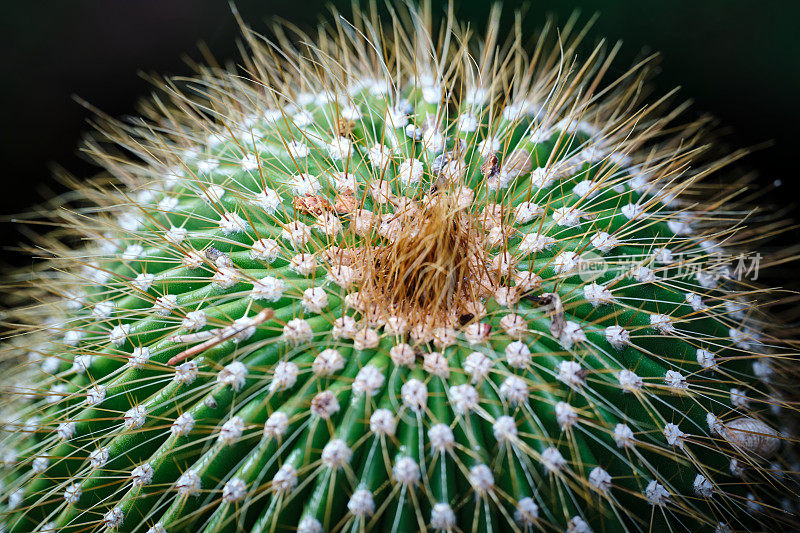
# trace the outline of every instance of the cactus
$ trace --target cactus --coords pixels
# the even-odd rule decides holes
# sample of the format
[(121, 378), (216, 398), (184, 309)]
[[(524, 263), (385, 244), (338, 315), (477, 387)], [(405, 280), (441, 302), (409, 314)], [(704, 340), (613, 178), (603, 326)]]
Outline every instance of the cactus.
[(641, 61), (615, 79), (606, 79), (617, 48), (586, 48), (585, 32), (573, 17), (557, 35), (549, 23), (529, 48), (520, 30), (500, 36), (500, 8), (494, 7), (482, 38), (449, 15), (436, 27), (429, 7), (393, 9), (387, 24), (370, 10), (325, 26), (313, 37), (278, 28), (276, 43), (244, 29), (249, 51), (241, 71), (202, 67), (193, 81), (168, 80), (135, 121), (98, 118), (98, 132), (85, 146), (106, 173), (80, 183), (47, 214), (58, 229), (40, 238), (48, 260), (8, 282), (21, 302), (7, 312), (15, 333), (5, 342), (3, 418), (2, 519), (8, 532), (53, 531), (420, 531), (745, 531), (798, 527), (792, 515), (798, 490), (790, 420), (794, 408), (781, 391), (793, 369), (793, 344), (777, 335), (767, 306), (781, 296), (723, 267), (718, 256), (744, 250), (776, 231), (780, 223), (738, 199), (744, 185), (723, 172), (742, 152), (709, 158), (705, 121), (679, 122), (684, 106), (644, 97), (651, 62)]

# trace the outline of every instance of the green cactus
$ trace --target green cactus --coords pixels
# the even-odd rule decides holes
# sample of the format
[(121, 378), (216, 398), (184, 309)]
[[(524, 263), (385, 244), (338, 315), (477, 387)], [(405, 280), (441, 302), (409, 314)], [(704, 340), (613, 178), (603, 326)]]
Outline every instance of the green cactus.
[[(519, 31), (503, 40), (496, 7), (480, 40), (451, 17), (434, 29), (430, 9), (402, 8), (383, 26), (372, 11), (321, 28), (317, 37), (298, 35), (270, 43), (246, 29), (250, 51), (243, 73), (208, 67), (189, 83), (169, 83), (134, 122), (103, 121), (87, 149), (107, 172), (102, 178), (76, 185), (78, 203), (64, 203), (54, 219), (60, 229), (41, 238), (52, 257), (27, 275), (26, 300), (7, 315), (18, 333), (7, 341), (3, 383), (16, 391), (3, 399), (2, 519), (7, 531), (359, 531), (647, 531), (792, 529), (797, 488), (788, 420), (794, 409), (779, 390), (793, 347), (773, 334), (763, 301), (779, 297), (722, 267), (720, 253), (736, 253), (774, 230), (736, 198), (742, 182), (707, 180), (741, 153), (713, 161), (705, 158), (704, 123), (679, 124), (680, 110), (642, 100), (649, 62), (638, 64), (613, 81), (604, 80), (616, 48), (577, 55), (584, 33), (572, 19), (559, 35), (548, 29), (527, 49)], [(757, 222), (747, 230), (740, 221), (749, 214)]]

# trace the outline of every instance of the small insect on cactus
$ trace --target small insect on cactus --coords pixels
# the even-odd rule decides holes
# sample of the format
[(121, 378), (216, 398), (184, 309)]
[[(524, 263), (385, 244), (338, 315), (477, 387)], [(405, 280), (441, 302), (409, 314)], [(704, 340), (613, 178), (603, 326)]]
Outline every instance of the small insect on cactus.
[(775, 232), (780, 224), (737, 201), (743, 181), (708, 180), (741, 154), (708, 160), (701, 121), (680, 125), (681, 108), (643, 98), (648, 61), (606, 80), (616, 48), (599, 47), (579, 57), (585, 32), (572, 19), (557, 35), (549, 24), (530, 46), (519, 30), (503, 38), (496, 7), (481, 39), (448, 15), (440, 28), (425, 7), (396, 9), (385, 24), (370, 10), (322, 27), (314, 38), (278, 28), (276, 44), (245, 30), (250, 51), (239, 71), (203, 67), (192, 82), (168, 82), (136, 121), (103, 120), (86, 148), (107, 171), (100, 179), (80, 182), (55, 216), (56, 231), (41, 238), (50, 258), (9, 285), (27, 302), (7, 311), (16, 333), (5, 344), (3, 417), (2, 516), (6, 531), (360, 531), (746, 531), (796, 528), (793, 406), (780, 389), (792, 371), (793, 344), (780, 339), (763, 303), (780, 299), (719, 260)]

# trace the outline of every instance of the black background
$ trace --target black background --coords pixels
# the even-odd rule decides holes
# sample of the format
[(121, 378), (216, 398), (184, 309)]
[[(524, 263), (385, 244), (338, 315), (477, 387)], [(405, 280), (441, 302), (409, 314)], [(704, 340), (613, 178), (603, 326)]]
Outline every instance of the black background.
[[(113, 116), (135, 113), (136, 101), (153, 89), (138, 73), (188, 74), (190, 70), (182, 57), (202, 60), (197, 44), (202, 41), (219, 60), (236, 60), (238, 29), (227, 0), (74, 0), (0, 1), (0, 172), (3, 188), (0, 197), (0, 214), (12, 215), (41, 200), (51, 190), (59, 190), (52, 177), (52, 165), (59, 164), (77, 176), (89, 176), (96, 171), (75, 152), (91, 113), (72, 100), (75, 94)], [(760, 172), (759, 185), (766, 187), (779, 178), (784, 184), (768, 197), (779, 207), (792, 207), (800, 188), (798, 170), (800, 140), (800, 3), (796, 1), (688, 0), (655, 1), (539, 0), (528, 6), (525, 27), (531, 31), (542, 25), (545, 14), (554, 14), (562, 22), (578, 7), (586, 20), (596, 11), (601, 15), (590, 34), (592, 43), (604, 36), (613, 41), (620, 39), (625, 43), (617, 67), (620, 72), (644, 52), (661, 51), (660, 73), (655, 82), (659, 94), (681, 85), (681, 97), (694, 99), (693, 113), (709, 112), (730, 130), (725, 140), (733, 147), (751, 146), (773, 140), (772, 145), (749, 156), (742, 165)], [(266, 32), (269, 20), (279, 16), (308, 29), (330, 14), (321, 0), (237, 0), (236, 5), (249, 25)], [(12, 223), (3, 222), (0, 231), (3, 262), (21, 266), (32, 261), (12, 250), (21, 235)], [(455, 3), (459, 17), (481, 28), (490, 3), (464, 0)], [(784, 234), (776, 245), (798, 244), (800, 235), (795, 231)], [(519, 2), (506, 2), (504, 25)], [(333, 2), (346, 12), (351, 2)]]

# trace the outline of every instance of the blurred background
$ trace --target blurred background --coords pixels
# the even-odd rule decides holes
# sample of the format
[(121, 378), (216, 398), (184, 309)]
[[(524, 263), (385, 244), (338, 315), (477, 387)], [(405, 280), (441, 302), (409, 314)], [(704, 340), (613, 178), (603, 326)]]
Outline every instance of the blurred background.
[[(106, 0), (42, 0), (26, 2), (3, 1), (0, 28), (0, 64), (5, 72), (0, 83), (0, 171), (4, 188), (0, 198), (0, 216), (18, 213), (60, 188), (51, 172), (56, 163), (77, 176), (89, 176), (97, 171), (76, 152), (82, 134), (90, 129), (91, 113), (73, 100), (76, 95), (113, 117), (135, 113), (136, 101), (153, 89), (140, 73), (190, 74), (186, 58), (202, 61), (200, 42), (220, 61), (236, 60), (239, 30), (226, 0), (138, 0), (134, 2)], [(725, 129), (725, 142), (733, 148), (771, 143), (743, 160), (741, 167), (759, 172), (759, 187), (771, 188), (777, 179), (781, 185), (767, 195), (777, 208), (797, 211), (800, 119), (800, 36), (795, 23), (800, 19), (800, 3), (795, 0), (640, 0), (634, 1), (590, 0), (537, 0), (526, 5), (525, 28), (533, 32), (550, 13), (563, 23), (576, 8), (587, 21), (596, 11), (600, 16), (590, 33), (589, 44), (602, 37), (625, 42), (616, 67), (619, 73), (644, 53), (661, 52), (660, 73), (655, 82), (657, 94), (681, 85), (680, 98), (694, 100), (693, 114), (711, 113)], [(330, 18), (326, 0), (236, 0), (236, 6), (250, 26), (267, 33), (269, 21), (283, 18), (303, 28), (312, 28), (320, 18)], [(12, 250), (23, 234), (14, 225), (4, 221), (0, 232), (1, 262), (20, 266), (32, 261)], [(455, 1), (458, 16), (481, 29), (491, 3), (477, 0)], [(800, 232), (785, 233), (775, 245), (800, 244)], [(511, 24), (513, 11), (524, 4), (507, 0), (504, 24)], [(349, 0), (332, 2), (346, 13), (350, 7)], [(443, 13), (447, 2), (433, 0), (435, 9)]]

